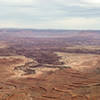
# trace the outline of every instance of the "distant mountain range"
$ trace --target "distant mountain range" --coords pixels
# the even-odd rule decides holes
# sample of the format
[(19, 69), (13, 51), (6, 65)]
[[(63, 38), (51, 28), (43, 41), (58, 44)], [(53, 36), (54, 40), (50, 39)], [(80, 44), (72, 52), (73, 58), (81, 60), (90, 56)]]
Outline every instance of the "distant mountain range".
[(0, 29), (0, 37), (5, 37), (3, 36), (7, 37), (11, 36), (9, 37), (23, 37), (26, 38), (24, 37), (35, 38), (74, 38), (72, 37), (77, 38), (87, 38), (100, 39), (100, 30), (42, 30), (28, 29)]

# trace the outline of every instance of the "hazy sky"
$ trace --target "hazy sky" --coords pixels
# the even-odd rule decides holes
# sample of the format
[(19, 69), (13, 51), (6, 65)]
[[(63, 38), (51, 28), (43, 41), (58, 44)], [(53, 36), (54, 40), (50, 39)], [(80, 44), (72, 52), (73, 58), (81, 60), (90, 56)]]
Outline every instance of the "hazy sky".
[(100, 29), (100, 0), (0, 0), (0, 28), (12, 28), (10, 27), (17, 28), (31, 28), (48, 29)]

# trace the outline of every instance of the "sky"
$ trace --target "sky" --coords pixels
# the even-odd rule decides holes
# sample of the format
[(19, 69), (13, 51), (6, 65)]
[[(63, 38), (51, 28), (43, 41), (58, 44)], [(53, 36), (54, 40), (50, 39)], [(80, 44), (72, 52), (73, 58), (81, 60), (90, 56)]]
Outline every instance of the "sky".
[(96, 30), (100, 30), (100, 0), (0, 0), (0, 28), (25, 28), (42, 29), (85, 29), (85, 30), (89, 29)]

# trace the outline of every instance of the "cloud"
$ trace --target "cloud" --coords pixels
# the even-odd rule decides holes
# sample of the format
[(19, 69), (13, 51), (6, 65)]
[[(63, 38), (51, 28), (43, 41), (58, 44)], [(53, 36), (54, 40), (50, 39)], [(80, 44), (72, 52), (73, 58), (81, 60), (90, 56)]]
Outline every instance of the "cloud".
[(9, 20), (8, 22), (4, 21), (2, 25), (1, 23), (0, 26), (2, 28), (4, 28), (3, 26), (7, 27), (8, 28), (12, 28), (10, 27), (17, 28), (29, 28), (44, 29), (82, 29), (80, 30), (84, 29), (88, 30), (86, 29), (98, 29), (96, 30), (100, 29), (99, 24), (100, 26), (100, 18), (84, 18), (78, 17), (76, 18), (68, 18), (62, 19), (58, 20), (60, 19), (54, 20), (50, 20), (42, 22), (43, 21), (39, 21), (39, 23), (30, 22), (30, 23), (25, 22), (15, 21)]
[(32, 2), (35, 1), (36, 4), (36, 0), (4, 0), (0, 0), (0, 5), (3, 5), (1, 4), (6, 5), (21, 5), (34, 3)]
[(100, 25), (100, 5), (100, 1), (98, 0), (0, 0), (0, 27), (11, 27), (28, 28), (54, 28), (69, 29), (67, 28), (74, 29), (84, 29), (89, 28), (94, 29), (98, 29)]
[[(72, 29), (99, 29), (100, 22), (100, 18), (95, 18), (97, 19), (93, 18), (86, 18), (79, 17), (75, 18), (66, 18), (61, 20), (57, 20), (53, 22), (52, 21), (50, 25), (54, 27), (51, 28), (55, 27), (59, 28)], [(97, 28), (97, 26), (98, 26), (98, 27)]]
[(87, 7), (88, 9), (88, 7), (95, 8), (100, 8), (100, 0), (81, 0), (81, 4), (83, 7)]
[(84, 0), (84, 2), (92, 4), (100, 4), (100, 0)]

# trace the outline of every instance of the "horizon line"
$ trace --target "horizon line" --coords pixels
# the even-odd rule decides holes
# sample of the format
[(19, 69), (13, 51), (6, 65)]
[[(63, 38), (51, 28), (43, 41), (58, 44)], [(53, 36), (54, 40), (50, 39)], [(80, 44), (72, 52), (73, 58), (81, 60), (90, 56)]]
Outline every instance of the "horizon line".
[(0, 28), (0, 30), (6, 29), (10, 30), (8, 29), (12, 29), (23, 30), (45, 30), (43, 31), (48, 30), (53, 30), (66, 31), (100, 31), (100, 29), (58, 29), (54, 28), (56, 29), (49, 28), (51, 29), (47, 28), (49, 29), (45, 28), (47, 29), (43, 29), (39, 28), (41, 29), (37, 28), (15, 28), (11, 27), (13, 28)]

